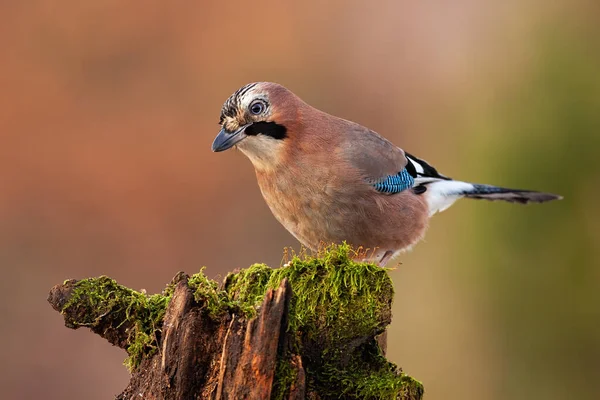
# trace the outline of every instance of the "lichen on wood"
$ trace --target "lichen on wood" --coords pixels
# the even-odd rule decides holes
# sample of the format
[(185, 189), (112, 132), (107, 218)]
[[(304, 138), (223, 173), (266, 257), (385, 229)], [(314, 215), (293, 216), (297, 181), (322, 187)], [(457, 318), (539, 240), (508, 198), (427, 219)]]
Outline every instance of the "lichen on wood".
[(393, 287), (386, 270), (371, 264), (353, 262), (353, 249), (345, 245), (327, 247), (315, 256), (294, 256), (282, 268), (272, 269), (263, 264), (256, 264), (228, 275), (221, 285), (210, 279), (202, 271), (189, 277), (179, 273), (161, 294), (149, 295), (126, 288), (105, 277), (66, 282), (52, 289), (48, 301), (64, 315), (66, 326), (73, 328), (86, 326), (128, 352), (127, 364), (133, 373), (130, 385), (119, 398), (125, 399), (137, 392), (150, 399), (198, 398), (217, 399), (249, 398), (282, 399), (421, 399), (423, 386), (386, 359), (376, 339), (390, 323)]

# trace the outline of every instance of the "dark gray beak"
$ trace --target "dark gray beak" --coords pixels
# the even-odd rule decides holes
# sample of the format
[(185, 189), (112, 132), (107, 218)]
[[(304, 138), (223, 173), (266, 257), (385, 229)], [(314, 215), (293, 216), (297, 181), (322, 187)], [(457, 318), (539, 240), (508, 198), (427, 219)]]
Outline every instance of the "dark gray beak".
[(220, 152), (228, 149), (232, 147), (247, 137), (244, 131), (250, 124), (241, 126), (237, 131), (231, 133), (226, 131), (225, 129), (221, 129), (221, 130), (214, 140), (212, 146), (212, 152)]

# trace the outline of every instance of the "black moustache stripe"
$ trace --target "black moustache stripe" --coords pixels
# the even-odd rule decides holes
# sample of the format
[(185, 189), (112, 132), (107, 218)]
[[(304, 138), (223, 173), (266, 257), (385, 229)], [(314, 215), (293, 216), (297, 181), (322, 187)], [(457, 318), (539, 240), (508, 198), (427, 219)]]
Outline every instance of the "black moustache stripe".
[(287, 130), (285, 126), (278, 124), (274, 122), (256, 122), (251, 125), (244, 130), (245, 134), (250, 136), (254, 136), (260, 134), (271, 137), (278, 140), (284, 140), (287, 136)]

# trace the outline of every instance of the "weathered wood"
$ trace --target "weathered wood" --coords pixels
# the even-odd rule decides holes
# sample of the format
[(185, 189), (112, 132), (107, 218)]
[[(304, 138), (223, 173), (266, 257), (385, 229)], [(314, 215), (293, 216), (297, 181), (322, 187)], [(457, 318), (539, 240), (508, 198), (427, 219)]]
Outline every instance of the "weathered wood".
[(238, 358), (227, 356), (226, 371), (219, 385), (217, 400), (252, 399), (270, 399), (278, 356), (278, 347), (281, 333), (285, 334), (285, 327), (282, 323), (286, 313), (291, 293), (291, 288), (288, 281), (284, 280), (276, 291), (269, 290), (261, 306), (258, 317), (247, 322), (243, 337), (240, 330), (231, 333), (224, 345), (227, 355), (239, 354)]
[(291, 294), (289, 283), (285, 279), (277, 290), (268, 290), (257, 317), (249, 320), (233, 315), (225, 317), (217, 323), (202, 314), (201, 307), (194, 305), (193, 295), (185, 281), (178, 282), (164, 319), (162, 344), (160, 355), (144, 362), (134, 374), (129, 385), (117, 399), (132, 399), (139, 398), (160, 400), (197, 399), (231, 400), (236, 399), (270, 399), (278, 355), (277, 351), (281, 331), (285, 332), (282, 322)]
[[(100, 308), (102, 307), (95, 308), (90, 305), (93, 303), (84, 292), (73, 305), (69, 304), (73, 299), (73, 291), (76, 284), (80, 281), (72, 280), (67, 280), (62, 284), (56, 285), (51, 289), (47, 299), (54, 309), (63, 314), (66, 326), (72, 329), (77, 329), (81, 327), (87, 327), (113, 345), (126, 349), (129, 343), (129, 336), (128, 332), (133, 328), (134, 322), (120, 315), (115, 314), (125, 314), (125, 307), (119, 311), (115, 311), (112, 307)], [(114, 322), (119, 320), (119, 324)]]

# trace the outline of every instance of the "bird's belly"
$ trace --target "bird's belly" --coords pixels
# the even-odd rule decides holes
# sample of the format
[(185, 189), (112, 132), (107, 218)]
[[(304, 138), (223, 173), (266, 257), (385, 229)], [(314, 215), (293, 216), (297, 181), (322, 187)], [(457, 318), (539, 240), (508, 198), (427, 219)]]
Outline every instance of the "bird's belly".
[(335, 208), (330, 200), (321, 195), (315, 193), (311, 193), (307, 196), (300, 190), (288, 189), (290, 190), (265, 193), (262, 194), (266, 202), (277, 220), (293, 235), (305, 246), (311, 249), (316, 250), (321, 242), (334, 242), (332, 233), (340, 229), (336, 225)]
[(326, 186), (318, 187), (307, 185), (279, 186), (263, 184), (259, 183), (264, 198), (277, 220), (306, 247), (316, 251), (322, 244), (340, 243), (345, 241), (357, 247), (376, 249), (384, 253), (388, 250), (394, 252), (410, 247), (422, 237), (427, 225), (427, 207), (423, 200), (417, 196), (400, 193), (392, 196), (382, 195), (369, 190), (353, 190), (350, 196), (342, 191), (334, 191)]

